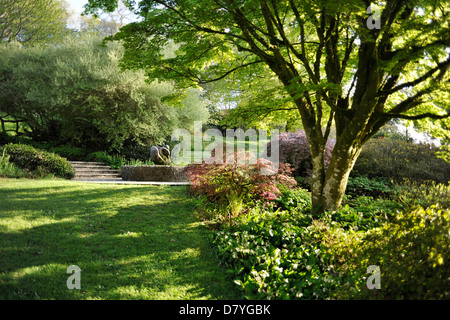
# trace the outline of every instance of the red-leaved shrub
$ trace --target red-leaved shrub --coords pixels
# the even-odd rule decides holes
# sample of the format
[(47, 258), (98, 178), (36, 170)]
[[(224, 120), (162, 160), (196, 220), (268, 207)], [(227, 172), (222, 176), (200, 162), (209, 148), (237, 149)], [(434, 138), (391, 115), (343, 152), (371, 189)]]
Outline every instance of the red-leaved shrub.
[(291, 170), (289, 164), (280, 164), (277, 171), (270, 175), (262, 174), (263, 170), (271, 170), (271, 162), (265, 159), (257, 159), (256, 164), (242, 164), (236, 163), (236, 156), (234, 162), (230, 163), (217, 164), (217, 163), (210, 164), (204, 163), (191, 165), (186, 168), (186, 172), (191, 182), (189, 189), (194, 196), (206, 196), (209, 201), (218, 205), (219, 207), (230, 211), (233, 218), (242, 212), (242, 209), (254, 201), (261, 201), (264, 203), (277, 198), (280, 192), (277, 186), (281, 184), (290, 187), (296, 186), (296, 181), (290, 176)]

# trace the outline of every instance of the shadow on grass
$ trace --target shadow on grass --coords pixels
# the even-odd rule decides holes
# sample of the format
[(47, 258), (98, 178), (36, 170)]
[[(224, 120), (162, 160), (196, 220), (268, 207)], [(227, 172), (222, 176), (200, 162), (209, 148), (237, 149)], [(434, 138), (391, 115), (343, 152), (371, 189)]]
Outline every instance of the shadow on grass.
[[(7, 188), (0, 185), (0, 219), (4, 221), (0, 226), (0, 299), (239, 299), (240, 295), (221, 267), (209, 240), (209, 231), (193, 218), (191, 200), (185, 196), (185, 187), (133, 186), (71, 185), (67, 182), (55, 183), (48, 187), (41, 186), (29, 187), (31, 182), (26, 182), (26, 187)], [(81, 289), (68, 290), (66, 283), (69, 276), (66, 271), (71, 264), (81, 267)]]

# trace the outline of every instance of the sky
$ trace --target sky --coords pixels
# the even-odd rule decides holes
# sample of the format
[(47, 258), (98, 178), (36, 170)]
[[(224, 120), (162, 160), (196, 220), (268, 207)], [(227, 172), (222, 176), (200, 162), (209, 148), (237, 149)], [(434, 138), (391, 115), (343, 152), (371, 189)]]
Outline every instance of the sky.
[[(70, 10), (73, 11), (73, 16), (75, 19), (79, 16), (81, 15), (81, 14), (84, 10), (83, 6), (87, 4), (88, 2), (88, 0), (66, 0), (67, 2), (70, 6)], [(129, 22), (138, 20), (137, 17), (132, 14), (131, 14), (125, 19)]]
[(83, 7), (86, 3), (87, 5), (88, 0), (66, 0), (70, 5), (72, 9), (76, 11), (77, 13), (82, 14), (80, 13), (84, 10)]

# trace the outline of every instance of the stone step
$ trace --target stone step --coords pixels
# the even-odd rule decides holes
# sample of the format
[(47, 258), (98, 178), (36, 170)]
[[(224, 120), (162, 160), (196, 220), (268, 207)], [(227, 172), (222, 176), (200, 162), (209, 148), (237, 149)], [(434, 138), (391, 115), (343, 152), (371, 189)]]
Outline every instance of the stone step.
[(104, 163), (98, 162), (90, 162), (74, 161), (70, 161), (75, 170), (75, 175), (73, 180), (93, 180), (102, 179), (102, 180), (106, 179), (121, 180), (121, 175), (119, 170), (112, 168)]
[(118, 173), (121, 171), (109, 167), (103, 168), (96, 168), (98, 167), (93, 168), (83, 167), (75, 168), (75, 170), (78, 172), (104, 172), (109, 173), (107, 172), (114, 173)]
[(76, 162), (70, 161), (71, 165), (78, 168), (79, 167), (86, 167), (99, 168), (97, 167), (104, 168), (111, 168), (110, 166), (104, 163), (96, 162)]
[(86, 174), (82, 173), (76, 173), (74, 177), (77, 178), (77, 177), (88, 178), (93, 177), (97, 178), (101, 176), (104, 177), (118, 178), (122, 176), (120, 174), (116, 174), (98, 173), (90, 173)]
[(93, 162), (77, 161), (68, 161), (72, 164), (76, 164), (89, 165), (106, 165), (105, 163), (101, 162)]
[(106, 165), (95, 165), (89, 164), (85, 165), (81, 164), (73, 164), (71, 165), (75, 168), (111, 168), (110, 166)]
[(114, 178), (121, 179), (121, 176), (117, 174), (115, 175), (97, 174), (90, 174), (86, 175), (82, 174), (76, 174), (74, 177), (74, 179), (110, 179)]
[(74, 175), (76, 176), (72, 178), (73, 180), (86, 179), (96, 180), (99, 179), (113, 179), (122, 180), (122, 177), (118, 175), (112, 176), (114, 175)]

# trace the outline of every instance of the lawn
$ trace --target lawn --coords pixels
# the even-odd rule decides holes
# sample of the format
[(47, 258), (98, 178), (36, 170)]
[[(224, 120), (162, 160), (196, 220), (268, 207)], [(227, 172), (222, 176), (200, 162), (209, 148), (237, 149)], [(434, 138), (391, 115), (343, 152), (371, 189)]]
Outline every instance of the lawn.
[[(210, 240), (210, 231), (192, 215), (194, 203), (186, 194), (185, 186), (112, 185), (86, 183), (63, 180), (0, 179), (0, 299), (163, 299), (167, 300), (184, 299), (239, 299), (240, 295), (220, 264)], [(68, 276), (67, 267), (77, 265), (81, 270), (81, 288), (69, 290), (66, 283)]]

